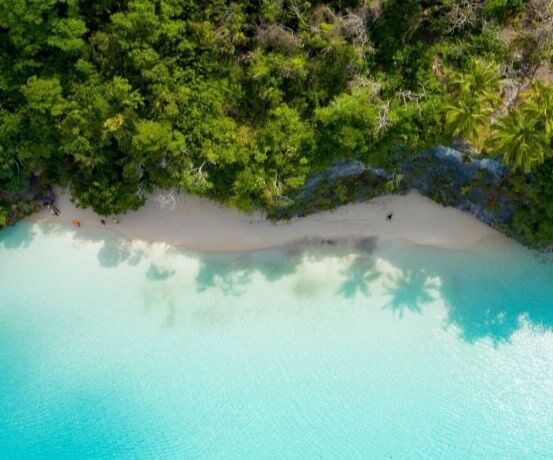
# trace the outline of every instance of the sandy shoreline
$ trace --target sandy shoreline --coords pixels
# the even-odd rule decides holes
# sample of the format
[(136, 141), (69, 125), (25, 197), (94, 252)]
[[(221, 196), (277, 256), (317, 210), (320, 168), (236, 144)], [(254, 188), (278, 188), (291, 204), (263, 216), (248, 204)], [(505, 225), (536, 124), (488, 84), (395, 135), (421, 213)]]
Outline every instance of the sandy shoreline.
[[(503, 237), (499, 233), (480, 222), (472, 216), (452, 208), (445, 208), (413, 191), (405, 196), (392, 195), (380, 197), (365, 203), (351, 204), (332, 210), (284, 222), (272, 223), (258, 213), (248, 215), (205, 199), (159, 190), (151, 196), (141, 210), (120, 216), (118, 225), (108, 221), (105, 227), (128, 238), (157, 242), (163, 242), (193, 250), (223, 252), (257, 250), (281, 246), (305, 239), (313, 238), (355, 240), (371, 237), (387, 240), (394, 239), (424, 245), (453, 249), (466, 249), (490, 237)], [(61, 211), (61, 217), (52, 216), (47, 208), (27, 219), (39, 223), (56, 223), (68, 225), (75, 219), (80, 220), (82, 228), (102, 228), (100, 217), (90, 210), (77, 209), (66, 192), (58, 192), (57, 205)], [(392, 222), (387, 222), (386, 215), (389, 211), (394, 213)]]

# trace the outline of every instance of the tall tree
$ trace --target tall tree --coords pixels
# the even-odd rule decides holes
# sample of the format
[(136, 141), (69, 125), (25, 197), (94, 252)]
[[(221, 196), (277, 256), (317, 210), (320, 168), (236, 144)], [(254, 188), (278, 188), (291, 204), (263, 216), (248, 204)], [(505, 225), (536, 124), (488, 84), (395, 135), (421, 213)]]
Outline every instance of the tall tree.
[(544, 131), (540, 130), (535, 120), (528, 118), (520, 109), (514, 109), (509, 115), (500, 120), (494, 125), (490, 143), (494, 152), (503, 156), (504, 161), (514, 170), (520, 170), (527, 173), (553, 155), (553, 151), (548, 144), (548, 140)]
[(494, 110), (487, 97), (480, 95), (463, 92), (449, 98), (444, 107), (446, 114), (446, 127), (453, 136), (463, 138), (478, 147), (481, 147), (484, 137), (488, 130), (490, 123), (490, 116)]
[(529, 118), (536, 121), (539, 129), (543, 130), (549, 139), (553, 141), (553, 84), (536, 80), (533, 81), (531, 90), (523, 94), (524, 102), (521, 106), (521, 110), (524, 115)]
[(467, 73), (450, 75), (448, 82), (448, 99), (444, 107), (446, 115), (446, 126), (451, 134), (456, 137), (462, 137), (478, 147), (483, 146), (483, 140), (488, 133), (491, 121), (490, 116), (501, 101), (497, 94), (500, 88), (499, 69), (497, 64), (484, 61), (480, 59), (474, 59), (469, 62)]

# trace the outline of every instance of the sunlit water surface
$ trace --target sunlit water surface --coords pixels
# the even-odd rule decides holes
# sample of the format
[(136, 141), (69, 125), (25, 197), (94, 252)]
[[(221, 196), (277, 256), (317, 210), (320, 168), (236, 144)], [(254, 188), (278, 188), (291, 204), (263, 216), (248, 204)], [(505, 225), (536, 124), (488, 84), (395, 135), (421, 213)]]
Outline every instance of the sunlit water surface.
[(173, 249), (160, 244), (147, 245), (115, 238), (108, 232), (23, 224), (0, 233), (0, 458), (253, 458), (490, 459), (553, 458), (553, 265), (551, 260), (505, 242), (491, 242), (469, 251), (448, 251), (396, 243), (366, 243), (357, 248), (319, 248), (227, 255), (207, 255)]

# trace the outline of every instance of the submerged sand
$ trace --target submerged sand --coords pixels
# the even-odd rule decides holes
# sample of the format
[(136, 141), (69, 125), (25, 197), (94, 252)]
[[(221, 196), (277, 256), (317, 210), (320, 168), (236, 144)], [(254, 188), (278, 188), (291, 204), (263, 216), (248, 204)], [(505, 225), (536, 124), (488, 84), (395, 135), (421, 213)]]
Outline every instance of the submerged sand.
[[(274, 223), (267, 220), (261, 213), (245, 214), (234, 209), (222, 206), (209, 200), (169, 191), (156, 191), (141, 209), (118, 217), (120, 223), (112, 223), (108, 218), (105, 228), (115, 231), (128, 238), (159, 242), (201, 251), (244, 251), (272, 248), (307, 239), (355, 240), (372, 237), (387, 240), (394, 239), (407, 241), (412, 243), (454, 249), (466, 249), (489, 237), (502, 237), (499, 233), (479, 221), (471, 215), (452, 208), (441, 206), (413, 191), (405, 196), (392, 195), (380, 197), (363, 203), (345, 205), (334, 210), (322, 212), (305, 217)], [(61, 211), (61, 216), (53, 216), (47, 208), (30, 217), (30, 220), (41, 223), (56, 223), (70, 225), (74, 219), (79, 219), (82, 229), (90, 227), (102, 228), (101, 217), (89, 209), (79, 209), (71, 201), (68, 192), (58, 192), (57, 205)], [(386, 216), (389, 211), (393, 213), (393, 220), (388, 223)]]

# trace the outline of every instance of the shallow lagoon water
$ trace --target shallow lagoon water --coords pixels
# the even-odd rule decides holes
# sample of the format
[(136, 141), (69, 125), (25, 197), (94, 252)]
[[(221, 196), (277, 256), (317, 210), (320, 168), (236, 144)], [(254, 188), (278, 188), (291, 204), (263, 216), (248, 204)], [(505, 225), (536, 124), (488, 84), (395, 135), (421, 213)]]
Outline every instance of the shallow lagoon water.
[(162, 245), (128, 242), (105, 231), (21, 224), (0, 234), (0, 458), (393, 458), (488, 459), (553, 458), (553, 262), (507, 241), (490, 241), (468, 251), (449, 251), (394, 242), (365, 244), (360, 247), (310, 247), (242, 254), (199, 254)]

